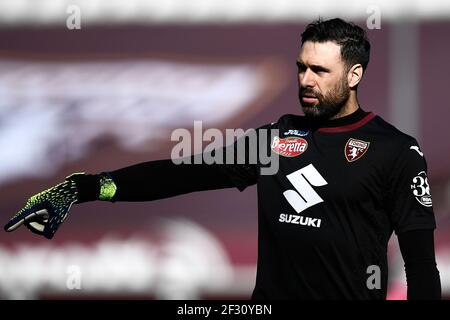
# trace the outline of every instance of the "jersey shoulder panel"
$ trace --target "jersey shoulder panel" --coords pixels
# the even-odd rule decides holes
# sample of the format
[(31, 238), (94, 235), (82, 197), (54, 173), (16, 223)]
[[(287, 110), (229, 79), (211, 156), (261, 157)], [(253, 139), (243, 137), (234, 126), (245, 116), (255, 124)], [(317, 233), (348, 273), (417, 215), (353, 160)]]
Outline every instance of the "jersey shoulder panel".
[(425, 156), (421, 149), (419, 144), (415, 138), (403, 132), (379, 116), (377, 116), (368, 123), (364, 130), (369, 136), (373, 137), (374, 141), (378, 147), (377, 150), (382, 151), (378, 153), (379, 163), (383, 164), (385, 170), (388, 172), (401, 174), (401, 168), (408, 166), (414, 168), (422, 168), (425, 170), (427, 169)]
[(377, 131), (380, 139), (385, 138), (391, 144), (396, 147), (400, 147), (404, 146), (408, 144), (418, 144), (415, 138), (403, 132), (390, 123), (386, 121), (381, 117), (377, 115), (372, 121), (370, 128)]
[(419, 229), (434, 229), (436, 226), (433, 210), (431, 193), (427, 175), (427, 165), (424, 153), (421, 150), (418, 143), (415, 138), (401, 131), (378, 116), (374, 123), (380, 132), (385, 133), (386, 137), (383, 141), (384, 145), (389, 146), (386, 150), (385, 154), (389, 154), (392, 161), (388, 170), (389, 174), (387, 181), (386, 198), (385, 203), (394, 230), (396, 234)]

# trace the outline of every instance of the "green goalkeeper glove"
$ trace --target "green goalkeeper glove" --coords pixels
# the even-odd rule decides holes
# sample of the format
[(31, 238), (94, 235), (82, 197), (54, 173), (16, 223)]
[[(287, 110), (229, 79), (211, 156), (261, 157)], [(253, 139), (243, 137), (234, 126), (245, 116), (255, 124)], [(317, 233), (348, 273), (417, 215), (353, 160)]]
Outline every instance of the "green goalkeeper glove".
[(19, 211), (4, 227), (5, 231), (14, 231), (23, 224), (34, 233), (42, 235), (48, 239), (52, 238), (60, 225), (66, 218), (71, 207), (78, 199), (78, 193), (75, 181), (71, 180), (72, 177), (80, 174), (74, 174), (67, 177), (65, 181), (57, 185), (39, 193), (28, 199), (24, 208)]
[[(74, 173), (66, 178), (64, 182), (39, 193), (28, 199), (24, 208), (19, 211), (4, 227), (5, 231), (10, 232), (15, 230), (23, 224), (30, 230), (51, 240), (63, 221), (66, 219), (72, 204), (95, 200), (112, 201), (117, 189), (116, 185), (108, 173), (102, 173), (99, 175), (86, 175), (83, 173)], [(81, 186), (81, 190), (77, 189)]]

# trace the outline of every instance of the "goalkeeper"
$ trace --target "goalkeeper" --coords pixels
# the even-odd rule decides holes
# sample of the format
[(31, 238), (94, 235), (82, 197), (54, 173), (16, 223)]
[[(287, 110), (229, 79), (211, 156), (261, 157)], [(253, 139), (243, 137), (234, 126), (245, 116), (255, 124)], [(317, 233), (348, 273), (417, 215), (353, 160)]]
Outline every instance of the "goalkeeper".
[[(263, 175), (264, 163), (206, 164), (175, 164), (170, 160), (151, 161), (100, 174), (74, 174), (58, 185), (30, 198), (25, 207), (4, 227), (9, 232), (23, 224), (32, 231), (51, 239), (65, 218), (72, 204), (95, 200), (118, 201), (149, 201), (191, 192), (235, 187), (242, 191), (250, 185), (258, 184), (258, 259), (256, 283), (252, 297), (258, 299), (386, 299), (388, 274), (387, 252), (388, 242), (393, 232), (397, 235), (405, 266), (408, 285), (408, 299), (441, 299), (440, 275), (436, 265), (433, 233), (436, 226), (425, 158), (416, 140), (372, 113), (364, 111), (358, 103), (357, 90), (369, 62), (370, 44), (362, 28), (339, 19), (313, 22), (303, 31), (301, 50), (297, 59), (299, 98), (305, 116), (283, 115), (278, 121), (260, 128), (278, 130), (279, 136), (260, 138), (254, 146), (266, 145), (265, 154), (279, 154), (279, 170), (273, 175)], [(379, 285), (368, 285), (368, 271), (375, 266), (379, 271)], [(246, 148), (245, 160), (251, 156)]]

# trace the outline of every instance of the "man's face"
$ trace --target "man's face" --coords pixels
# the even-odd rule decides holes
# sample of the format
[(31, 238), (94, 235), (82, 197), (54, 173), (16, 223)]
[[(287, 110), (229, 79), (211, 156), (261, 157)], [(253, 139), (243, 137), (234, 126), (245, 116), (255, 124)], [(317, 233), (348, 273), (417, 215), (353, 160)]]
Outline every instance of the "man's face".
[(344, 63), (341, 59), (340, 46), (335, 43), (330, 41), (321, 43), (317, 42), (306, 41), (303, 45), (297, 60), (299, 88), (299, 97), (302, 108), (306, 116), (318, 119), (329, 119), (338, 114), (349, 98), (350, 94), (350, 90), (347, 79), (347, 70)]

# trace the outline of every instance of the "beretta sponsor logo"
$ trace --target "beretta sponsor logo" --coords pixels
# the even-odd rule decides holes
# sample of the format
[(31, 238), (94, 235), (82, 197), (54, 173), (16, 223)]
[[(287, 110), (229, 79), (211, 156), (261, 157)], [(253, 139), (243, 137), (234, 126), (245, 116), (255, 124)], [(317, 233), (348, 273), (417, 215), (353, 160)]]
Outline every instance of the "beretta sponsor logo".
[(293, 137), (279, 138), (277, 135), (273, 140), (271, 145), (271, 149), (276, 153), (283, 156), (288, 157), (294, 157), (304, 153), (308, 146), (308, 144), (306, 140), (302, 138), (298, 137)]

